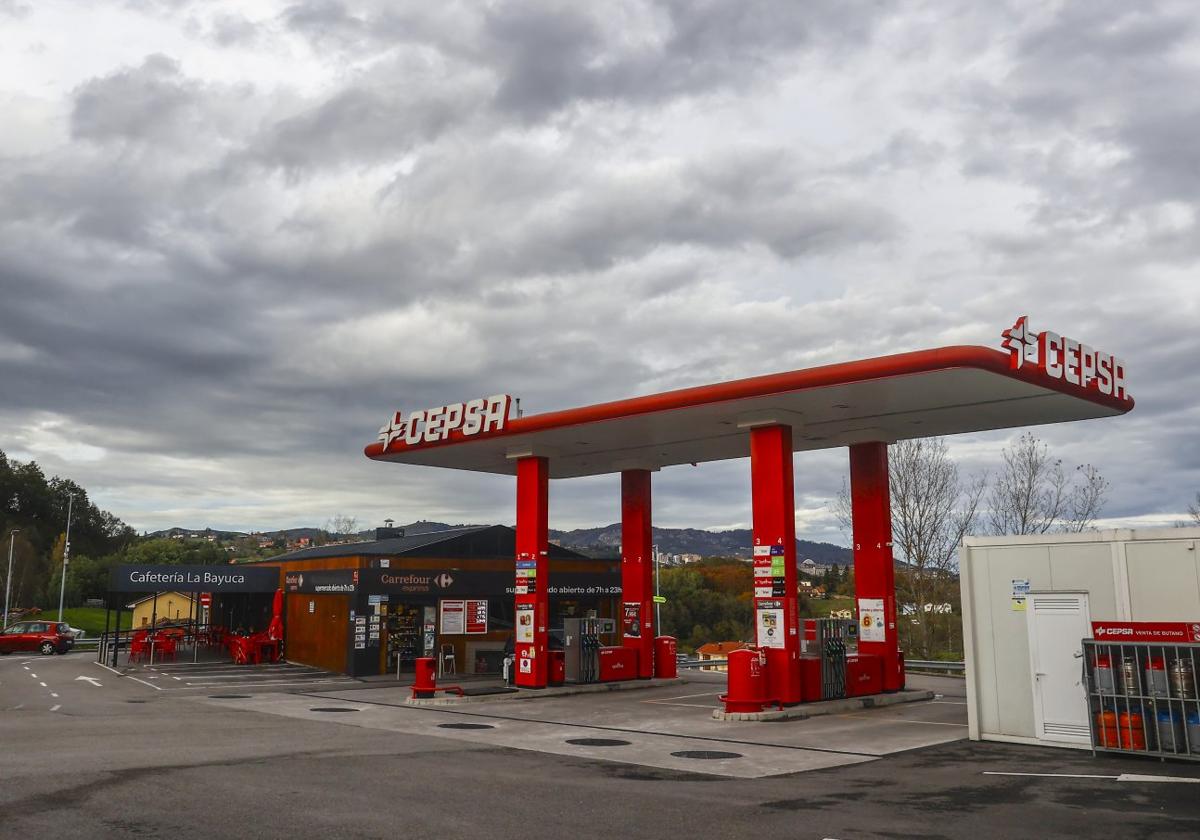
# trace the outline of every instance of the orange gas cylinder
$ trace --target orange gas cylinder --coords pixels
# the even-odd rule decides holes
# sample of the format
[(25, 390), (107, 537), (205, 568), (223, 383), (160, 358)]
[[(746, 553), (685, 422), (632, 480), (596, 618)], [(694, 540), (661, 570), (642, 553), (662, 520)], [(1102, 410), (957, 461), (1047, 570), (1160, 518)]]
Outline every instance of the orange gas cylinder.
[(1146, 750), (1145, 731), (1143, 727), (1143, 718), (1140, 713), (1131, 711), (1121, 712), (1118, 718), (1119, 740), (1120, 748), (1128, 750)]
[(1115, 711), (1104, 711), (1096, 714), (1096, 746), (1108, 748), (1120, 748), (1120, 743), (1118, 733), (1118, 717)]

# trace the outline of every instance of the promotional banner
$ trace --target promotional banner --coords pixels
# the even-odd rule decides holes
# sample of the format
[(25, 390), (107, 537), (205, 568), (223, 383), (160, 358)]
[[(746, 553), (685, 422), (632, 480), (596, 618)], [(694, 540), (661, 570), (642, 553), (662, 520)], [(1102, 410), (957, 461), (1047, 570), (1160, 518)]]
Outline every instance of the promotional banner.
[(1098, 641), (1180, 643), (1200, 643), (1200, 622), (1133, 622), (1093, 621), (1092, 626), (1093, 638)]
[(859, 641), (882, 642), (886, 641), (884, 600), (880, 599), (858, 599), (859, 625)]
[(757, 642), (759, 647), (774, 648), (785, 648), (785, 631), (784, 606), (781, 601), (773, 600), (761, 600), (756, 605)]

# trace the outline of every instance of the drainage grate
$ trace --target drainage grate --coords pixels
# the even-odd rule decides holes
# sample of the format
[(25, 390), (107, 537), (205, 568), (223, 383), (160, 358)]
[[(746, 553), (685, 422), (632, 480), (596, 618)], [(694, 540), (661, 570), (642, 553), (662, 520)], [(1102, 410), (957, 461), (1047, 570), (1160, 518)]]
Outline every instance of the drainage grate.
[(146, 700), (134, 699), (132, 700), (127, 700), (124, 702), (135, 704), (142, 704), (147, 702)]
[(314, 707), (309, 710), (315, 712), (335, 713), (358, 712), (358, 709), (346, 707)]
[(573, 738), (566, 739), (566, 743), (583, 746), (598, 747), (610, 747), (631, 745), (631, 742), (619, 739), (597, 738)]
[(495, 728), (493, 725), (473, 723), (445, 723), (437, 724), (438, 728), (442, 728), (458, 730), (476, 730), (491, 729)]
[(712, 760), (742, 758), (742, 754), (731, 752), (707, 750), (684, 750), (670, 753), (675, 757), (699, 760)]
[(211, 699), (247, 699), (251, 697), (251, 695), (239, 694), (220, 694), (208, 696)]

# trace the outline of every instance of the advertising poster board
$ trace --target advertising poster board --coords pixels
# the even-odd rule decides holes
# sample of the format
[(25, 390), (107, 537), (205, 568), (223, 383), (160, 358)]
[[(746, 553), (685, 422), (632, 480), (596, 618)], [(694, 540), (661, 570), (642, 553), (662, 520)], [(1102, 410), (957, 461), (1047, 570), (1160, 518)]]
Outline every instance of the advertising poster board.
[(442, 600), (440, 604), (441, 616), (441, 627), (440, 631), (442, 635), (457, 635), (465, 633), (465, 620), (466, 600)]
[(641, 602), (624, 602), (623, 609), (622, 634), (624, 638), (640, 638), (641, 618), (640, 620)]
[(882, 642), (886, 641), (884, 606), (884, 599), (858, 599), (859, 625), (859, 641)]
[(756, 605), (756, 616), (757, 642), (759, 647), (776, 648), (783, 648), (785, 644), (785, 623), (783, 603), (777, 600), (759, 600)]
[(516, 627), (515, 642), (521, 644), (533, 644), (535, 640), (534, 627), (534, 604), (517, 604), (516, 609)]

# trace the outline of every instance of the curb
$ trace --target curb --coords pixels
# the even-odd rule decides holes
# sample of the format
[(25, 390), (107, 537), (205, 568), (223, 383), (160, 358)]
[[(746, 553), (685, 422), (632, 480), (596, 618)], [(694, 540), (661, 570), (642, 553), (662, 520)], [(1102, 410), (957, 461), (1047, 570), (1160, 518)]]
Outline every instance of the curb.
[(514, 693), (493, 694), (461, 697), (450, 696), (421, 699), (408, 698), (403, 701), (404, 705), (417, 707), (446, 706), (483, 702), (533, 700), (582, 694), (648, 689), (683, 684), (684, 680), (680, 678), (664, 679), (654, 678), (604, 683), (597, 683), (548, 687), (544, 689), (519, 689)]
[(897, 693), (838, 699), (802, 704), (780, 710), (755, 712), (728, 713), (720, 709), (715, 709), (712, 714), (712, 719), (728, 721), (755, 721), (802, 720), (813, 717), (869, 708), (876, 708), (934, 699), (934, 692), (929, 690), (903, 690)]

